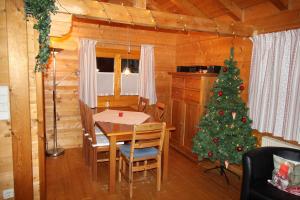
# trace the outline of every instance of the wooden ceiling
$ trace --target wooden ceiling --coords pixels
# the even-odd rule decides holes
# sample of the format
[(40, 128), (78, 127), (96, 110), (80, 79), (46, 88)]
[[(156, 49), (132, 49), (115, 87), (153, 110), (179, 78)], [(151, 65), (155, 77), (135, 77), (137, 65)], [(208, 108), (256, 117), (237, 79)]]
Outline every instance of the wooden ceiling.
[[(285, 30), (300, 27), (300, 0), (146, 0), (146, 9), (157, 11), (186, 15), (206, 18), (215, 20), (235, 23), (238, 22), (249, 25), (253, 25), (261, 31), (258, 32), (269, 32)], [(142, 0), (98, 0), (99, 2), (103, 2), (128, 6), (133, 6), (136, 2)]]

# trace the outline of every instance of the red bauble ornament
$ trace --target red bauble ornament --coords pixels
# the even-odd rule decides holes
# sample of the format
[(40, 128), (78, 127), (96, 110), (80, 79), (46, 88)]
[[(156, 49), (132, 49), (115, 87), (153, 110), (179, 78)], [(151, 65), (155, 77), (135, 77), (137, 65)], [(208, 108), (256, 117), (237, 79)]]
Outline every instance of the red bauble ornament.
[(209, 158), (210, 157), (214, 156), (213, 155), (213, 154), (210, 150), (208, 153)]
[(219, 138), (213, 138), (213, 141), (215, 144), (219, 142)]
[(225, 66), (223, 69), (223, 72), (227, 72), (228, 70), (227, 66), (226, 68)]
[(240, 85), (239, 89), (242, 90), (246, 89), (245, 88), (244, 85)]
[(246, 117), (242, 117), (241, 121), (244, 123), (248, 122), (247, 121), (247, 118)]
[(222, 90), (221, 92), (220, 90), (218, 93), (218, 96), (222, 96), (223, 94)]
[(223, 116), (224, 115), (224, 111), (222, 110), (220, 110), (219, 113), (220, 116)]
[(236, 146), (236, 151), (240, 152), (243, 151), (243, 147), (242, 146), (238, 146), (237, 148)]

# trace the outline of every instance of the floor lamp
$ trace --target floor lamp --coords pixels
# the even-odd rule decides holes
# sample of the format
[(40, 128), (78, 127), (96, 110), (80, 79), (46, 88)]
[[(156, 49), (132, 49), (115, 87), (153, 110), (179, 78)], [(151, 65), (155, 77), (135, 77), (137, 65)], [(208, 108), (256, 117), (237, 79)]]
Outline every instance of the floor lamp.
[(55, 48), (51, 48), (51, 50), (53, 58), (53, 148), (51, 149), (47, 149), (46, 154), (50, 157), (56, 157), (61, 155), (64, 154), (64, 149), (62, 148), (58, 148), (57, 145), (57, 122), (56, 103), (56, 85), (57, 87), (56, 78), (56, 54), (64, 49)]

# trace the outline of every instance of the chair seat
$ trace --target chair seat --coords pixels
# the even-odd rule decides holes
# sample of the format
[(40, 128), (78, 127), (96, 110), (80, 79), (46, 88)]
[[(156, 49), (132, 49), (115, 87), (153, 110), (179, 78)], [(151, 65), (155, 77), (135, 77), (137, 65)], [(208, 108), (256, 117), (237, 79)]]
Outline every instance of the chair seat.
[(95, 126), (95, 134), (97, 135), (101, 135), (102, 134), (103, 136), (103, 133), (99, 127)]
[[(149, 147), (151, 148), (134, 149), (134, 158), (152, 157), (156, 156), (158, 152), (158, 151), (159, 150), (154, 147)], [(120, 148), (121, 153), (127, 157), (125, 158), (129, 158), (130, 156), (130, 144), (123, 144), (125, 145), (120, 145), (119, 150)]]
[[(91, 145), (94, 147), (98, 147), (109, 146), (110, 142), (109, 144), (109, 140), (103, 133), (101, 134), (96, 135), (97, 144), (96, 144)], [(125, 143), (123, 142), (117, 142), (117, 145), (121, 145)], [(90, 141), (93, 141), (91, 140), (93, 139), (89, 138)]]

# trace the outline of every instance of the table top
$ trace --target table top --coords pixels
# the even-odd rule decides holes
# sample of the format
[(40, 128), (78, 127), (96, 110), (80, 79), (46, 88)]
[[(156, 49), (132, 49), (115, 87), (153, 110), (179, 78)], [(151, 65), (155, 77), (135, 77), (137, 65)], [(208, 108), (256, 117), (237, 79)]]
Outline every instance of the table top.
[[(131, 135), (133, 132), (134, 125), (130, 125), (115, 123), (108, 122), (104, 122), (96, 121), (96, 125), (108, 136), (111, 136)], [(133, 111), (137, 111), (130, 107), (113, 107), (109, 109), (116, 110)], [(166, 129), (169, 131), (176, 130), (174, 129), (176, 128), (169, 124), (168, 123)], [(148, 120), (144, 121), (147, 122), (155, 122), (153, 117), (151, 116)], [(105, 108), (97, 108), (97, 112), (101, 112), (105, 110)]]

